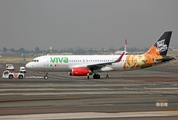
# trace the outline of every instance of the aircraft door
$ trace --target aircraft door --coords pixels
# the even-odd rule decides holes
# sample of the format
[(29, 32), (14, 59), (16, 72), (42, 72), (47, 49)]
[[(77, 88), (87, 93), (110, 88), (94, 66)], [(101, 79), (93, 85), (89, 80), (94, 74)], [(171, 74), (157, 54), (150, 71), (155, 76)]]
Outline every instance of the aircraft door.
[(47, 56), (46, 56), (44, 60), (44, 66), (49, 66), (49, 60)]

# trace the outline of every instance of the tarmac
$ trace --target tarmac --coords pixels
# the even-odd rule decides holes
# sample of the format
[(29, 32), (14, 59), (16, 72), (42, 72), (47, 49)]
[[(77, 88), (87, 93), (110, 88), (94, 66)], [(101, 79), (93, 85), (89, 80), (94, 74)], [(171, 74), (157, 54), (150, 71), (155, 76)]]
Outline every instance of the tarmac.
[(153, 120), (178, 120), (178, 66), (174, 65), (167, 64), (140, 70), (121, 72), (109, 72), (109, 78), (105, 78), (106, 73), (101, 73), (101, 79), (93, 79), (91, 75), (89, 81), (86, 76), (79, 77), (73, 76), (69, 76), (67, 72), (63, 72), (49, 73), (49, 79), (44, 81), (43, 77), (44, 73), (38, 73), (31, 71), (27, 71), (24, 79), (4, 79), (0, 78), (0, 120), (17, 120), (21, 119), (30, 120), (67, 119), (74, 120), (122, 120), (138, 120), (142, 119), (147, 120), (151, 118)]

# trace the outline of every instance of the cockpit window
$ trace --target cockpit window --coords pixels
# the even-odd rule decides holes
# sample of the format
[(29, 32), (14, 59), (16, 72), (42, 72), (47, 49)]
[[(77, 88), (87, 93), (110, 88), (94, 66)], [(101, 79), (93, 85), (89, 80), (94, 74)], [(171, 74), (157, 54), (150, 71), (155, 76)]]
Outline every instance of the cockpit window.
[(39, 60), (37, 59), (33, 59), (32, 62), (39, 62)]

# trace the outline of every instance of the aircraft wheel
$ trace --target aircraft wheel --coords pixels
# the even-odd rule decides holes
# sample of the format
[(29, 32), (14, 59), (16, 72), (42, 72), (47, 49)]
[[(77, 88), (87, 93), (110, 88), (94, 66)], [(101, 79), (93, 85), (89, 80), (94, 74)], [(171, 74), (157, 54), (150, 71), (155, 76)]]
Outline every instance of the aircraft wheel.
[(47, 81), (48, 77), (49, 76), (44, 76), (44, 80), (45, 78)]
[(45, 80), (49, 79), (48, 78), (48, 73), (47, 71), (44, 77)]
[(97, 73), (96, 79), (100, 79), (100, 75), (98, 74)]
[(100, 75), (98, 74), (94, 74), (93, 77), (95, 79), (100, 79)]
[(13, 75), (9, 75), (9, 79), (13, 79)]
[(96, 74), (94, 74), (93, 77), (93, 79), (96, 79)]
[(23, 76), (21, 75), (20, 74), (18, 78), (20, 79), (23, 79)]

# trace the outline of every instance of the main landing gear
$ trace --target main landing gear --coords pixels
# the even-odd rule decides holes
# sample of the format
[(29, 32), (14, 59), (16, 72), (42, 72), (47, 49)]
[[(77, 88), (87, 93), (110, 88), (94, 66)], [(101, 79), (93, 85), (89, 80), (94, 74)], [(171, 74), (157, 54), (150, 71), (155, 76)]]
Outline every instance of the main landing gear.
[(98, 74), (94, 74), (93, 77), (93, 79), (100, 79), (100, 75)]
[(47, 71), (44, 77), (44, 79), (46, 79), (47, 81), (48, 77), (48, 73)]

